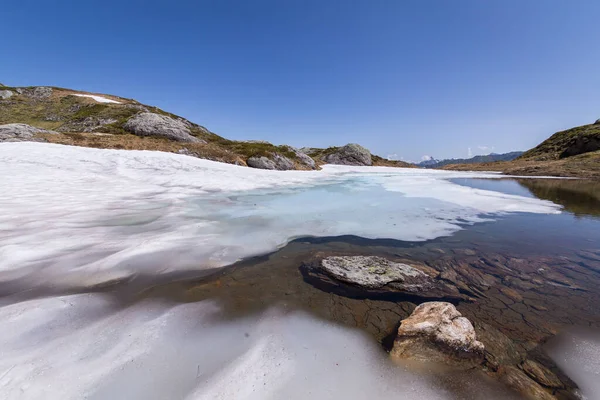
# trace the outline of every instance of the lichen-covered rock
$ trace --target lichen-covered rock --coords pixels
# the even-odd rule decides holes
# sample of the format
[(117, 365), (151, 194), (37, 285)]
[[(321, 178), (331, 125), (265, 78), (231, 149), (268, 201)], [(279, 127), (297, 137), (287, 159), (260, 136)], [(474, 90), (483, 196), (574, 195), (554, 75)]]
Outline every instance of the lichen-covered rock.
[(8, 90), (0, 90), (0, 99), (2, 99), (4, 100), (9, 98), (13, 96), (14, 93), (12, 91)]
[(294, 152), (295, 155), (299, 163), (304, 166), (311, 169), (316, 169), (316, 164), (314, 159), (305, 153), (300, 149), (297, 149), (291, 146), (285, 146), (288, 150)]
[(201, 140), (191, 135), (190, 130), (186, 124), (180, 121), (167, 116), (154, 113), (144, 112), (131, 117), (124, 125), (123, 128), (132, 133), (139, 136), (148, 136), (161, 137), (176, 141), (185, 142), (201, 142)]
[(439, 273), (423, 264), (417, 263), (408, 264), (400, 262), (395, 262), (378, 256), (342, 256), (334, 255), (320, 258), (319, 254), (315, 258), (302, 264), (301, 271), (311, 283), (321, 286), (327, 286), (327, 290), (342, 296), (372, 298), (387, 298), (396, 300), (417, 298), (432, 300), (446, 300), (451, 301), (458, 300), (471, 301), (469, 297), (463, 294), (454, 286), (440, 279)]
[(448, 364), (464, 365), (468, 367), (481, 364), (484, 358), (484, 345), (476, 339), (476, 333), (470, 321), (461, 315), (454, 305), (444, 302), (428, 302), (420, 305), (414, 310), (410, 317), (402, 320), (390, 355), (397, 358), (436, 362)]
[(427, 275), (421, 271), (406, 264), (393, 262), (381, 257), (371, 256), (332, 256), (322, 260), (321, 265), (324, 270), (335, 278), (345, 282), (359, 285), (368, 288), (379, 288), (391, 282), (417, 281), (421, 280), (428, 279)]
[(249, 158), (246, 162), (249, 167), (261, 169), (274, 170), (290, 170), (294, 169), (294, 163), (286, 157), (276, 153), (271, 155), (272, 159), (264, 156), (254, 156)]
[(106, 118), (91, 116), (85, 118), (82, 120), (70, 121), (60, 127), (57, 131), (64, 132), (94, 132), (100, 130), (107, 125), (109, 125), (117, 122), (117, 120), (113, 118)]
[(334, 152), (325, 156), (324, 161), (329, 164), (345, 165), (372, 166), (372, 158), (369, 150), (357, 144), (348, 144), (339, 148)]
[(274, 170), (277, 169), (275, 164), (272, 160), (268, 158), (263, 156), (257, 157), (258, 156), (254, 156), (249, 158), (246, 162), (249, 167), (260, 169)]
[(26, 124), (16, 123), (0, 125), (0, 142), (7, 142), (30, 141), (44, 141), (43, 139), (39, 139), (35, 138), (35, 134), (43, 133), (56, 134), (57, 132), (42, 129), (31, 126)]
[(53, 92), (53, 89), (49, 87), (29, 87), (27, 88), (21, 88), (17, 89), (18, 93), (33, 99), (40, 100), (45, 99), (51, 96)]
[(288, 158), (279, 154), (274, 154), (273, 156), (273, 160), (276, 166), (276, 169), (281, 170), (293, 170), (294, 168), (294, 162), (292, 161)]

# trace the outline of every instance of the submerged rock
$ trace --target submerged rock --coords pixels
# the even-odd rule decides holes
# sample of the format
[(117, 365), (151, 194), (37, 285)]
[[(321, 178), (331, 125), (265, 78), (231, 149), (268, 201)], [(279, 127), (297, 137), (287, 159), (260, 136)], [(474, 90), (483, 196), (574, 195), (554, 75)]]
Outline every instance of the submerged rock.
[(372, 298), (384, 298), (411, 297), (434, 300), (471, 300), (468, 296), (461, 294), (456, 287), (440, 279), (438, 272), (424, 265), (415, 263), (411, 265), (404, 263), (391, 261), (382, 257), (372, 256), (329, 256), (303, 264), (301, 269), (308, 279), (316, 286), (323, 286), (323, 290), (328, 290), (344, 296)]
[(417, 306), (409, 318), (402, 320), (390, 355), (396, 358), (438, 362), (449, 364), (464, 364), (468, 366), (478, 365), (482, 363), (484, 358), (484, 345), (476, 339), (476, 333), (470, 321), (461, 315), (454, 305), (444, 302), (428, 302)]
[(561, 380), (552, 372), (542, 365), (537, 362), (528, 359), (523, 363), (522, 368), (528, 376), (544, 386), (551, 388), (562, 388), (565, 386)]
[(201, 142), (201, 140), (191, 135), (189, 127), (184, 123), (168, 116), (154, 113), (144, 112), (131, 117), (123, 126), (124, 129), (138, 136), (146, 136), (163, 137), (171, 140), (183, 142)]
[(35, 138), (35, 135), (40, 133), (57, 134), (57, 132), (42, 129), (31, 126), (26, 124), (16, 123), (0, 125), (0, 142), (8, 142), (31, 141), (45, 141), (42, 139)]
[(362, 146), (355, 144), (348, 144), (339, 148), (334, 152), (325, 156), (324, 161), (329, 164), (347, 165), (368, 166), (372, 166), (372, 160), (370, 151)]
[(556, 397), (547, 392), (545, 389), (533, 380), (528, 377), (524, 372), (513, 366), (504, 366), (499, 370), (500, 376), (500, 380), (515, 390), (528, 399), (535, 400), (556, 400)]
[(421, 271), (406, 264), (393, 262), (381, 257), (371, 256), (334, 256), (323, 259), (321, 264), (323, 269), (332, 276), (342, 281), (359, 285), (366, 288), (379, 288), (391, 282), (399, 282), (417, 285), (424, 280), (428, 280), (428, 276)]

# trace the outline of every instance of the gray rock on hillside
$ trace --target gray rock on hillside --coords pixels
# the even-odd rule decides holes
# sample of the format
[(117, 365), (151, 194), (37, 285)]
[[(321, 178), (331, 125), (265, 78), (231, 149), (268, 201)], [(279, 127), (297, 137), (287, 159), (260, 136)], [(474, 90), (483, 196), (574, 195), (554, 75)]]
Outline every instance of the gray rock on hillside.
[(9, 98), (13, 96), (14, 94), (12, 91), (8, 90), (0, 90), (0, 99), (2, 99), (4, 100)]
[(272, 154), (272, 159), (264, 156), (254, 156), (249, 158), (246, 162), (249, 167), (260, 169), (275, 170), (290, 170), (294, 169), (294, 163), (286, 157), (279, 154)]
[(146, 136), (161, 137), (176, 141), (185, 142), (202, 142), (201, 140), (191, 135), (191, 131), (186, 124), (179, 120), (174, 119), (168, 116), (147, 112), (143, 112), (132, 117), (124, 124), (123, 128), (128, 131), (138, 136)]
[(53, 88), (40, 86), (41, 87), (36, 87), (18, 88), (17, 91), (18, 93), (28, 97), (34, 99), (38, 100), (45, 99), (51, 96), (53, 92)]
[(402, 320), (391, 353), (392, 357), (432, 362), (440, 362), (453, 365), (463, 365), (467, 367), (482, 364), (484, 357), (484, 345), (476, 339), (476, 333), (470, 321), (461, 315), (454, 305), (444, 302), (427, 302), (418, 306), (408, 318)]
[(69, 121), (56, 130), (63, 132), (90, 132), (101, 131), (103, 127), (117, 122), (117, 120), (113, 118), (105, 118), (93, 116), (85, 118), (82, 120)]
[(316, 169), (316, 164), (313, 158), (303, 152), (299, 149), (297, 149), (291, 146), (285, 146), (288, 150), (294, 152), (299, 162), (303, 165), (311, 169)]
[(329, 164), (345, 165), (368, 166), (372, 166), (372, 160), (370, 151), (362, 146), (355, 144), (348, 144), (339, 148), (334, 152), (325, 157), (324, 161)]
[(16, 123), (0, 125), (0, 142), (9, 142), (32, 141), (45, 141), (42, 139), (38, 139), (33, 136), (40, 133), (45, 133), (56, 134), (57, 132), (42, 129), (31, 126), (26, 124)]

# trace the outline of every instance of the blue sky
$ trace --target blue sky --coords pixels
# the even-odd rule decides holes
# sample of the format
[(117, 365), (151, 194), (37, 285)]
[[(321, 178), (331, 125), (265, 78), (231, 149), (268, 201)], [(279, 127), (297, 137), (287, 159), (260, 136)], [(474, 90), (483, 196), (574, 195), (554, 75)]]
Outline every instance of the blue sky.
[(2, 4), (0, 82), (12, 85), (52, 85), (130, 97), (182, 115), (230, 139), (258, 139), (298, 146), (327, 146), (359, 142), (381, 156), (393, 155), (418, 162), (424, 154), (444, 158), (480, 154), (530, 148), (554, 132), (600, 119), (600, 28), (598, 24), (600, 1), (510, 0), (315, 1), (311, 0), (113, 1), (6, 1)]

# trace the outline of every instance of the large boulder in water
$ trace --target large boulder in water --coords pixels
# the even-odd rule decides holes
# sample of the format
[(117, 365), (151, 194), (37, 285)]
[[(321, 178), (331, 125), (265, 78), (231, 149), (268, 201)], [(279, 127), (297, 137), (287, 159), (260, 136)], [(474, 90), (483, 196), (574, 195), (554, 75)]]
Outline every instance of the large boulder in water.
[(191, 135), (191, 132), (187, 124), (180, 120), (177, 120), (168, 116), (147, 112), (143, 112), (132, 117), (124, 124), (123, 128), (137, 136), (148, 136), (161, 137), (180, 142), (202, 142), (199, 139)]
[(395, 301), (418, 299), (458, 301), (470, 301), (469, 297), (459, 292), (458, 288), (441, 279), (438, 272), (421, 263), (410, 262), (411, 264), (393, 261), (377, 256), (357, 256), (335, 255), (322, 258), (317, 255), (316, 259), (305, 262), (301, 269), (307, 280), (312, 283), (340, 295), (352, 297), (393, 299)]
[(0, 142), (9, 142), (32, 141), (45, 141), (42, 139), (35, 138), (35, 135), (42, 133), (57, 134), (57, 132), (42, 129), (31, 126), (26, 124), (18, 123), (14, 123), (10, 124), (0, 125)]
[(325, 156), (324, 161), (329, 164), (345, 165), (368, 166), (372, 166), (372, 160), (370, 151), (362, 146), (355, 144), (348, 144), (337, 149), (332, 153)]
[(391, 353), (392, 357), (424, 361), (437, 362), (454, 365), (463, 365), (467, 367), (481, 364), (484, 359), (484, 345), (476, 339), (476, 334), (471, 322), (460, 313), (452, 304), (445, 302), (427, 302), (416, 307), (410, 317), (402, 320)]

